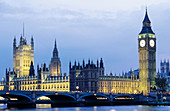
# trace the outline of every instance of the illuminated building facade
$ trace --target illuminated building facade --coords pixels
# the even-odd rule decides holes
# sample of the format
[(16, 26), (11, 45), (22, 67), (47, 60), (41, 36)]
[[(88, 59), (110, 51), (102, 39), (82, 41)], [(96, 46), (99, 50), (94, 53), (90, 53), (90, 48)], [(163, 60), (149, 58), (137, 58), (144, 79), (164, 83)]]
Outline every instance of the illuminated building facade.
[(35, 63), (34, 62), (34, 41), (32, 36), (30, 46), (27, 45), (27, 41), (26, 38), (25, 38), (21, 35), (20, 39), (20, 43), (17, 47), (16, 38), (14, 38), (13, 45), (13, 66), (14, 70), (17, 74), (17, 77), (29, 76), (29, 73), (31, 62)]
[(51, 58), (50, 69), (50, 76), (61, 76), (61, 65), (60, 58), (58, 56), (58, 52), (56, 44), (56, 40), (55, 39), (55, 44), (53, 52), (53, 57)]
[(35, 76), (34, 71), (34, 58), (33, 54), (34, 50), (34, 46), (33, 37), (31, 40), (31, 46), (26, 45), (26, 40), (22, 36), (20, 40), (20, 44), (17, 48), (16, 43), (16, 39), (14, 39), (14, 71), (6, 71), (6, 81), (0, 81), (0, 89), (5, 90), (24, 90), (28, 91), (32, 90), (47, 91), (73, 91), (92, 92), (115, 93), (128, 93), (132, 94), (137, 93), (141, 93), (145, 94), (150, 93), (150, 87), (155, 87), (156, 67), (156, 41), (155, 34), (151, 28), (151, 23), (148, 16), (147, 10), (145, 16), (143, 23), (142, 31), (139, 34), (138, 41), (139, 63), (139, 70), (133, 71), (129, 73), (117, 76), (110, 74), (111, 75), (104, 74), (104, 64), (102, 59), (95, 64), (90, 59), (86, 65), (84, 59), (82, 65), (76, 63), (76, 60), (73, 66), (70, 61), (69, 68), (69, 78), (65, 75), (61, 77), (61, 64), (60, 60), (58, 56), (58, 52), (57, 47), (55, 42), (52, 59), (49, 68), (45, 64), (40, 66), (42, 67), (37, 66), (37, 76)]
[[(132, 72), (130, 77), (128, 74), (125, 78), (125, 75), (121, 76), (113, 76), (111, 73), (108, 77), (108, 75), (104, 75), (104, 64), (102, 58), (99, 63), (99, 61), (97, 61), (97, 64), (94, 64), (92, 60), (90, 63), (90, 59), (86, 65), (83, 59), (83, 62), (81, 66), (78, 62), (78, 66), (76, 63), (76, 61), (72, 67), (70, 62), (70, 66), (69, 70), (70, 74), (70, 91), (76, 91), (89, 92), (93, 92), (112, 93), (129, 93), (133, 94), (135, 93), (139, 93), (139, 78), (134, 74), (134, 70), (132, 75)], [(78, 86), (78, 89), (76, 89), (76, 86)]]
[(140, 83), (139, 83), (140, 88), (140, 92), (144, 92), (142, 93), (146, 94), (150, 92), (150, 87), (155, 87), (156, 68), (156, 41), (155, 34), (152, 30), (151, 27), (151, 23), (148, 16), (147, 11), (146, 9), (146, 12), (145, 17), (143, 21), (143, 26), (141, 32), (139, 33), (138, 42), (139, 61), (139, 77)]
[[(102, 67), (102, 70), (100, 68), (97, 61), (97, 65), (94, 64), (89, 62), (88, 64), (84, 65), (84, 60), (82, 67), (78, 62), (78, 67), (76, 64), (71, 67), (71, 62), (70, 65), (69, 71), (70, 75), (70, 86), (71, 91), (76, 91), (76, 86), (80, 86), (77, 90), (84, 92), (95, 92), (112, 93), (110, 92), (117, 93), (141, 93), (145, 94), (150, 93), (150, 88), (151, 88), (155, 87), (156, 67), (156, 41), (155, 34), (152, 30), (151, 27), (151, 23), (150, 21), (146, 9), (145, 19), (144, 17), (142, 30), (140, 33), (138, 38), (138, 42), (139, 62), (139, 70), (133, 71), (133, 73), (120, 76), (114, 76), (111, 74), (110, 76), (106, 75), (104, 75), (104, 67)], [(139, 73), (136, 76), (135, 72)], [(93, 90), (93, 87), (95, 87), (95, 90)], [(102, 62), (102, 66), (103, 66), (103, 61)], [(102, 74), (99, 72), (103, 72)]]
[(133, 73), (133, 74), (130, 75), (132, 76), (128, 76), (128, 74), (126, 78), (125, 75), (122, 75), (122, 77), (119, 73), (119, 76), (110, 74), (111, 75), (100, 76), (99, 79), (99, 92), (108, 93), (124, 93), (135, 94), (139, 93), (139, 81), (138, 76)]
[[(9, 70), (10, 71), (6, 71), (7, 75), (7, 81), (1, 81), (0, 90), (5, 90), (9, 91), (11, 90), (18, 91), (16, 90), (23, 91), (61, 91), (68, 92), (70, 91), (69, 87), (69, 77), (67, 76), (59, 76), (53, 77), (49, 76), (50, 74), (48, 68), (47, 69), (45, 63), (43, 66), (42, 64), (40, 68), (37, 68), (38, 74), (37, 76), (20, 77), (16, 77), (16, 75), (13, 70), (13, 72)], [(10, 81), (8, 83), (8, 77)]]
[(3, 77), (2, 81), (0, 81), (0, 90), (1, 90), (11, 91), (9, 90), (17, 91), (60, 91), (69, 92), (70, 90), (70, 86), (69, 77), (65, 75), (63, 76), (61, 76), (61, 65), (60, 60), (58, 57), (58, 52), (56, 48), (56, 41), (53, 53), (53, 58), (51, 59), (51, 63), (49, 68), (44, 64), (39, 67), (39, 64), (37, 67), (37, 76), (35, 75), (34, 64), (34, 45), (33, 36), (31, 39), (31, 45), (29, 46), (27, 45), (27, 41), (21, 36), (20, 40), (20, 44), (17, 48), (16, 44), (16, 40), (14, 37), (13, 50), (13, 64), (14, 66), (13, 71), (9, 69), (8, 71), (6, 68), (6, 81)]

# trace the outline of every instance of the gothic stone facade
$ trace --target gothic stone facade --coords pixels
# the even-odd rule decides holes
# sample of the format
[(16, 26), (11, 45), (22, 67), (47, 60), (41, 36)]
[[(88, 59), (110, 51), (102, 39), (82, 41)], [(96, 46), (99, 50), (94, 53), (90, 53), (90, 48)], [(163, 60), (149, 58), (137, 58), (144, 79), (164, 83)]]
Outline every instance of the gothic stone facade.
[(155, 34), (152, 30), (151, 27), (151, 23), (148, 16), (147, 11), (146, 9), (146, 12), (145, 17), (143, 21), (143, 26), (138, 38), (138, 43), (139, 61), (139, 70), (140, 88), (140, 92), (144, 92), (142, 93), (146, 94), (150, 92), (150, 88), (157, 87), (155, 86), (156, 68), (156, 39)]
[[(94, 64), (92, 60), (90, 63), (90, 59), (86, 65), (84, 59), (83, 62), (82, 66), (80, 66), (79, 62), (77, 66), (76, 62), (76, 60), (73, 66), (71, 66), (71, 61), (69, 67), (70, 84), (70, 91), (76, 91), (76, 90), (84, 92), (98, 92), (99, 88), (99, 75), (104, 75), (104, 72), (103, 61), (101, 58), (100, 62), (100, 66), (99, 67), (99, 63), (97, 60), (97, 65)], [(76, 87), (77, 86), (80, 88), (76, 89)]]
[(9, 69), (8, 71), (6, 68), (6, 81), (4, 78), (1, 82), (0, 80), (0, 90), (4, 90), (8, 91), (11, 90), (18, 91), (16, 90), (25, 91), (62, 91), (69, 92), (70, 90), (70, 86), (69, 77), (65, 75), (63, 76), (61, 76), (61, 64), (58, 55), (58, 51), (56, 47), (56, 41), (55, 44), (53, 53), (53, 57), (51, 60), (50, 68), (46, 67), (46, 64), (42, 65), (39, 68), (39, 64), (37, 67), (37, 76), (35, 75), (34, 66), (34, 47), (33, 36), (31, 39), (31, 43), (30, 48), (27, 44), (27, 43), (26, 39), (22, 36), (21, 36), (20, 40), (20, 44), (17, 48), (16, 41), (16, 40), (14, 37), (13, 50), (13, 71)]
[[(81, 66), (78, 62), (78, 65), (76, 65), (76, 61), (72, 67), (70, 62), (70, 91), (90, 92), (96, 92), (109, 93), (113, 92), (111, 93), (139, 93), (139, 80), (137, 76), (138, 75), (131, 74), (130, 78), (129, 76), (125, 77), (125, 75), (121, 76), (113, 76), (111, 73), (109, 76), (104, 74), (104, 66), (102, 58), (100, 61), (100, 66), (98, 61), (97, 60), (97, 64), (95, 64), (89, 60), (87, 64), (86, 65), (83, 59), (83, 63)], [(77, 85), (80, 88), (76, 89)]]
[(17, 47), (16, 38), (14, 38), (13, 47), (13, 66), (14, 70), (17, 74), (17, 77), (29, 76), (29, 73), (31, 62), (35, 63), (34, 62), (34, 44), (33, 37), (31, 38), (31, 42), (29, 47), (27, 44), (27, 40), (21, 35), (20, 39), (20, 43)]

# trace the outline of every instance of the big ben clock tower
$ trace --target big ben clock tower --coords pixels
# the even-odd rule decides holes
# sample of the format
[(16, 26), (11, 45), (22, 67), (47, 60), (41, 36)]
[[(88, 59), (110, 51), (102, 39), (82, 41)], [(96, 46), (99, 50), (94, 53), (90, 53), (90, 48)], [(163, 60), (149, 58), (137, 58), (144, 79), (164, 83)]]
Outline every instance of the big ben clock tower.
[(152, 30), (151, 27), (151, 23), (148, 16), (147, 9), (146, 12), (145, 17), (143, 21), (143, 26), (141, 32), (139, 33), (138, 42), (139, 61), (139, 81), (140, 79), (139, 88), (140, 92), (143, 92), (143, 94), (146, 94), (150, 92), (150, 87), (154, 87), (155, 86), (156, 68), (156, 41), (155, 34)]

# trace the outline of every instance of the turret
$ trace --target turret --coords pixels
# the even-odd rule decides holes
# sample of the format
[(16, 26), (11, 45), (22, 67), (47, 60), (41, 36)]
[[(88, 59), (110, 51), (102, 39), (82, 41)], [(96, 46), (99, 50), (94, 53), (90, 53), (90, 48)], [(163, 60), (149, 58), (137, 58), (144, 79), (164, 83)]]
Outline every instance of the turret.
[(43, 77), (43, 65), (41, 64), (40, 72), (41, 78), (41, 80), (45, 79)]
[(24, 45), (27, 45), (27, 42), (26, 37), (23, 42)]
[(20, 45), (23, 45), (24, 40), (23, 42), (24, 39), (21, 33), (20, 41)]
[(101, 57), (100, 64), (100, 68), (103, 68), (103, 61)]
[(78, 60), (78, 67), (80, 67), (80, 64)]
[(100, 61), (100, 66), (99, 71), (100, 71), (99, 75), (102, 76), (100, 75), (104, 76), (104, 67), (102, 57)]
[(93, 64), (93, 60), (91, 60), (91, 64)]
[(85, 66), (85, 62), (83, 58), (83, 69)]
[(90, 64), (90, 58), (88, 61), (88, 64)]
[(9, 78), (10, 70), (9, 68), (9, 73), (6, 68), (6, 80), (5, 91), (9, 91)]
[(16, 37), (14, 37), (13, 44), (13, 50), (15, 50), (17, 45), (16, 41)]
[(37, 75), (39, 71), (39, 65), (37, 65)]
[(164, 59), (164, 63), (166, 63), (166, 59)]
[(44, 65), (43, 70), (46, 71), (47, 71), (46, 68), (47, 70), (46, 65), (46, 63), (44, 63)]
[(74, 65), (76, 68), (76, 61), (75, 59)]
[(33, 62), (32, 60), (31, 63), (29, 72), (29, 76), (34, 76), (35, 75), (34, 71), (34, 67)]
[(97, 59), (97, 69), (99, 66), (99, 61)]
[(34, 50), (34, 44), (33, 35), (31, 38), (31, 44), (30, 45), (32, 50)]
[(71, 60), (69, 63), (69, 68), (71, 71)]

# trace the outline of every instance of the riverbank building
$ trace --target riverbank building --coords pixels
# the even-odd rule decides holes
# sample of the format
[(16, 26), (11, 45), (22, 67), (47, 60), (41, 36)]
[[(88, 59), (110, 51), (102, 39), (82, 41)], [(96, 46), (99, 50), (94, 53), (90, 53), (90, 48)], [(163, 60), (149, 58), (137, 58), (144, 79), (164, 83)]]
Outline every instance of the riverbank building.
[(4, 77), (0, 83), (0, 90), (13, 91), (60, 91), (69, 92), (70, 90), (70, 85), (69, 87), (70, 81), (69, 83), (69, 78), (65, 73), (62, 77), (61, 70), (61, 64), (60, 59), (58, 56), (58, 52), (56, 44), (56, 40), (55, 43), (54, 48), (51, 60), (49, 67), (47, 67), (45, 63), (39, 66), (38, 64), (37, 67), (37, 75), (35, 75), (34, 64), (34, 40), (32, 36), (30, 46), (27, 43), (27, 41), (25, 37), (21, 35), (19, 44), (17, 47), (17, 42), (15, 37), (14, 36), (13, 47), (13, 69), (6, 69), (6, 80)]

